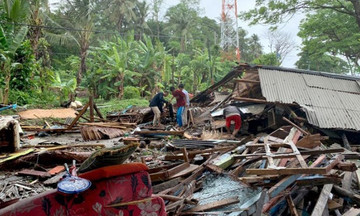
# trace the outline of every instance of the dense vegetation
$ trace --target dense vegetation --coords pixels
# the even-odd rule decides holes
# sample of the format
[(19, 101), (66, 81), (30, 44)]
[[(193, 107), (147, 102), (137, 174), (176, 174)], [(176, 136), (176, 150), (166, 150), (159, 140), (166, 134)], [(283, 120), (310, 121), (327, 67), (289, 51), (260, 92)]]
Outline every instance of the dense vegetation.
[[(48, 0), (1, 0), (0, 9), (0, 67), (2, 72), (0, 76), (0, 98), (3, 103), (34, 104), (52, 104), (57, 105), (73, 96), (76, 89), (79, 96), (86, 96), (85, 92), (90, 92), (100, 100), (148, 98), (159, 90), (182, 82), (191, 93), (203, 90), (223, 77), (235, 64), (235, 51), (222, 52), (219, 46), (220, 28), (218, 21), (200, 16), (199, 0), (183, 0), (178, 4), (168, 8), (163, 17), (160, 9), (166, 6), (164, 0), (141, 1), (127, 0), (73, 0), (63, 1), (55, 8), (49, 8)], [(301, 26), (300, 37), (305, 38), (300, 58), (297, 64), (299, 68), (324, 70), (334, 72), (346, 73), (350, 70), (357, 71), (357, 58), (359, 46), (358, 32), (355, 19), (335, 11), (324, 10), (319, 13), (308, 15)], [(250, 63), (280, 65), (285, 54), (281, 52), (281, 47), (276, 47), (272, 53), (264, 53), (257, 34), (249, 36), (245, 30), (240, 29), (239, 34), (241, 49), (241, 61)], [(333, 31), (341, 33), (339, 40), (351, 45), (351, 49), (344, 44), (338, 43), (331, 37)], [(329, 20), (329, 24), (314, 29), (320, 20)], [(342, 28), (334, 27), (331, 23), (341, 22), (342, 19)], [(347, 57), (348, 63), (338, 56), (342, 55)], [(247, 14), (246, 18), (254, 18), (255, 14)], [(147, 103), (143, 99), (142, 104)], [(281, 40), (280, 45), (285, 43)]]

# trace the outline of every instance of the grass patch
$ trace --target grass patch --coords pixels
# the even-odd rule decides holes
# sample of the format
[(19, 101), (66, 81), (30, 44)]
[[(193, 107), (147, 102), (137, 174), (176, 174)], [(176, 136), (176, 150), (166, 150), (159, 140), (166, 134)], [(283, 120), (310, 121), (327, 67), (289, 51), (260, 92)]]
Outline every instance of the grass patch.
[(117, 99), (113, 99), (109, 101), (97, 100), (95, 100), (95, 102), (100, 110), (100, 112), (104, 115), (111, 112), (116, 112), (121, 111), (125, 109), (130, 105), (138, 107), (148, 107), (149, 105), (149, 101), (145, 99), (127, 99), (121, 100)]

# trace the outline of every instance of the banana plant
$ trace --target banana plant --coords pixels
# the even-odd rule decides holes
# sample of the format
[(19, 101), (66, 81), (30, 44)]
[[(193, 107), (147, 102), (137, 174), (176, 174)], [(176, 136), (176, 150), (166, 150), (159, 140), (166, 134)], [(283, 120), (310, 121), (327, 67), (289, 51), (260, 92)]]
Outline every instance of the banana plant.
[(28, 27), (26, 26), (19, 27), (14, 24), (26, 18), (28, 12), (27, 1), (23, 0), (3, 0), (1, 5), (4, 9), (7, 19), (10, 24), (4, 28), (4, 24), (0, 24), (0, 69), (4, 72), (5, 82), (3, 101), (2, 100), (3, 104), (8, 104), (9, 93), (10, 89), (11, 73), (11, 69), (15, 67), (20, 67), (20, 63), (14, 62), (14, 58), (16, 51), (21, 45), (24, 40), (26, 35), (28, 31)]

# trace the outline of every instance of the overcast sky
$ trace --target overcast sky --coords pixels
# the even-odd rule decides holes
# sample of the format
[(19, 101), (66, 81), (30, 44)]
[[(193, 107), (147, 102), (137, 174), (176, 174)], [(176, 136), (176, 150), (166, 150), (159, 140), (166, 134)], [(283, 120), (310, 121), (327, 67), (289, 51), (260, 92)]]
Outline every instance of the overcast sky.
[[(283, 63), (282, 66), (285, 67), (295, 68), (295, 63), (298, 59), (297, 53), (300, 51), (299, 47), (301, 43), (301, 39), (297, 35), (300, 21), (303, 16), (299, 15), (294, 17), (287, 23), (282, 24), (279, 29), (282, 31), (287, 32), (291, 35), (296, 47), (288, 54)], [(206, 16), (213, 19), (219, 20), (221, 11), (222, 0), (200, 0), (200, 6), (202, 9), (202, 16)], [(250, 26), (245, 21), (238, 20), (239, 26), (247, 30), (249, 35), (256, 34), (260, 37), (260, 41), (264, 48), (265, 52), (270, 52), (267, 39), (265, 35), (267, 31), (269, 26), (262, 25)], [(255, 0), (238, 0), (238, 9), (239, 13), (242, 11), (246, 11), (251, 9), (255, 7)], [(164, 6), (161, 15), (165, 13), (167, 8), (176, 4), (179, 3), (179, 0), (164, 0)], [(62, 2), (66, 0), (49, 0), (50, 4), (58, 2)], [(151, 2), (151, 0), (147, 0), (147, 2)]]

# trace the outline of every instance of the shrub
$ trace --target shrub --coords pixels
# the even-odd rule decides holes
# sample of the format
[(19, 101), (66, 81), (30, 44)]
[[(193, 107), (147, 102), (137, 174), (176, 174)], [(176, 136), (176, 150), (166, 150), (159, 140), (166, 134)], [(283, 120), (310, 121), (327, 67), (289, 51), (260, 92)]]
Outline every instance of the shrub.
[(125, 87), (124, 88), (124, 92), (123, 99), (136, 99), (140, 98), (140, 92), (136, 87), (132, 86), (127, 86)]

